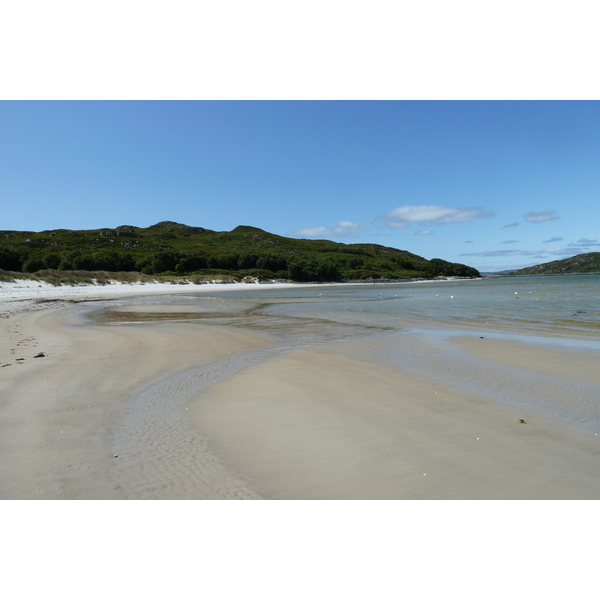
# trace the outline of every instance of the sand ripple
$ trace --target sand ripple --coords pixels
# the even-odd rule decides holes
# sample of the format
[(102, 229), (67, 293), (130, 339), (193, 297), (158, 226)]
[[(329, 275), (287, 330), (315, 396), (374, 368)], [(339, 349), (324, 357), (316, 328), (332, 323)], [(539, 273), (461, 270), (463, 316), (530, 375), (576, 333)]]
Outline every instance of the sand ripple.
[(132, 403), (132, 409), (117, 430), (114, 443), (118, 456), (111, 474), (126, 498), (147, 499), (177, 498), (188, 499), (259, 499), (260, 495), (254, 491), (251, 484), (243, 479), (215, 454), (207, 437), (192, 428), (186, 418), (186, 405), (204, 389), (228, 379), (243, 369), (284, 353), (286, 348), (242, 352), (230, 358), (220, 360), (205, 366), (191, 369), (161, 381), (139, 394)]

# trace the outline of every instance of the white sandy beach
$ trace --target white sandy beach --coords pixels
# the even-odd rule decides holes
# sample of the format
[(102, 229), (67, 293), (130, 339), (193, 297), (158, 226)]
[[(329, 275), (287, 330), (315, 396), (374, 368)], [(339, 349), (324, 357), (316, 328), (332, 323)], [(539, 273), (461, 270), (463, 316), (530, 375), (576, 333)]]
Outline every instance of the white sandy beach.
[[(189, 311), (162, 300), (147, 306), (143, 298), (219, 289), (224, 287), (162, 284), (58, 287), (23, 282), (0, 285), (0, 499), (600, 499), (600, 436), (589, 430), (424, 377), (378, 360), (378, 339), (326, 342), (281, 348), (281, 337), (301, 326), (294, 320), (223, 317), (216, 323), (190, 318)], [(484, 344), (469, 334), (453, 341), (460, 349), (496, 365), (514, 365), (542, 375), (549, 370), (566, 381), (587, 377), (600, 382), (589, 366), (594, 359), (576, 352), (499, 340)], [(106, 321), (87, 321), (80, 314), (102, 300), (136, 299), (106, 307)], [(304, 326), (308, 337), (323, 334), (322, 325)]]

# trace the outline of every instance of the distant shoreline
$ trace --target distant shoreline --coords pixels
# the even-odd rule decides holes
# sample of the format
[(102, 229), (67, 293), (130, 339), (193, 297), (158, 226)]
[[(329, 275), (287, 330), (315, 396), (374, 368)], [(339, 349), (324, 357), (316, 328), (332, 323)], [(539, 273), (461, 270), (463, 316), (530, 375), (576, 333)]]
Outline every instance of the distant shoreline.
[(238, 282), (220, 282), (216, 281), (203, 283), (181, 282), (134, 282), (130, 283), (114, 281), (104, 284), (89, 283), (53, 285), (42, 281), (26, 279), (18, 279), (12, 282), (0, 281), (0, 309), (3, 302), (17, 300), (32, 300), (59, 299), (70, 300), (76, 298), (80, 300), (109, 298), (151, 294), (164, 294), (236, 290), (263, 289), (302, 288), (313, 287), (318, 288), (338, 286), (375, 285), (419, 283), (453, 281), (468, 281), (479, 280), (483, 278), (459, 278), (444, 277), (435, 279), (379, 280), (338, 282), (292, 282), (288, 281), (244, 283)]

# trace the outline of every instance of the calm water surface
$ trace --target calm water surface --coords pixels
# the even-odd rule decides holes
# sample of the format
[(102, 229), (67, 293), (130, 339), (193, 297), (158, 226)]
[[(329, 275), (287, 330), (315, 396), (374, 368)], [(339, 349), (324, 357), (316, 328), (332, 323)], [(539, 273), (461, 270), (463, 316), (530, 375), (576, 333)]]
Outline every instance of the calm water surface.
[(410, 323), (417, 325), (450, 325), (495, 329), (529, 335), (542, 335), (581, 339), (600, 342), (600, 275), (564, 275), (560, 276), (497, 278), (413, 283), (303, 287), (291, 289), (270, 290), (256, 286), (244, 291), (225, 291), (210, 295), (224, 299), (263, 299), (270, 304), (261, 308), (265, 313), (303, 317), (316, 317), (354, 322), (368, 321), (394, 327)]
[(600, 432), (600, 385), (564, 379), (513, 367), (498, 365), (465, 353), (448, 341), (451, 336), (469, 334), (541, 343), (550, 346), (567, 346), (564, 351), (590, 352), (600, 360), (600, 275), (575, 275), (568, 276), (521, 277), (410, 283), (311, 287), (279, 290), (254, 289), (220, 294), (218, 302), (231, 302), (237, 298), (263, 300), (254, 311), (261, 314), (326, 320), (332, 322), (381, 327), (380, 343), (372, 346), (371, 358), (395, 364), (426, 377), (498, 400), (540, 412)]
[[(276, 341), (275, 354), (287, 352), (295, 348), (324, 343), (372, 339), (367, 358), (390, 363), (432, 379), (498, 400), (537, 411), (600, 432), (600, 385), (561, 378), (493, 363), (466, 353), (452, 343), (452, 336), (465, 334), (488, 338), (493, 337), (569, 347), (565, 351), (584, 352), (600, 361), (600, 275), (497, 278), (391, 284), (335, 285), (312, 285), (275, 289), (250, 284), (247, 289), (200, 292), (190, 288), (190, 294), (141, 298), (145, 310), (138, 313), (115, 309), (115, 302), (108, 303), (102, 311), (93, 310), (98, 319), (123, 325), (162, 320), (201, 321), (208, 324), (257, 328), (270, 333)], [(237, 361), (232, 372), (244, 367), (245, 361)]]

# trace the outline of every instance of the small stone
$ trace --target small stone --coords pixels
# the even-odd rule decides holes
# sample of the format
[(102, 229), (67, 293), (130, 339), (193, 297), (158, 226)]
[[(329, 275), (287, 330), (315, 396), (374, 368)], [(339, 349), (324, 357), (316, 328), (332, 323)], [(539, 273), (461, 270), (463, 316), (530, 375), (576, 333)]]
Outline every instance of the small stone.
[(113, 457), (116, 458), (119, 456), (116, 454), (114, 454)]

